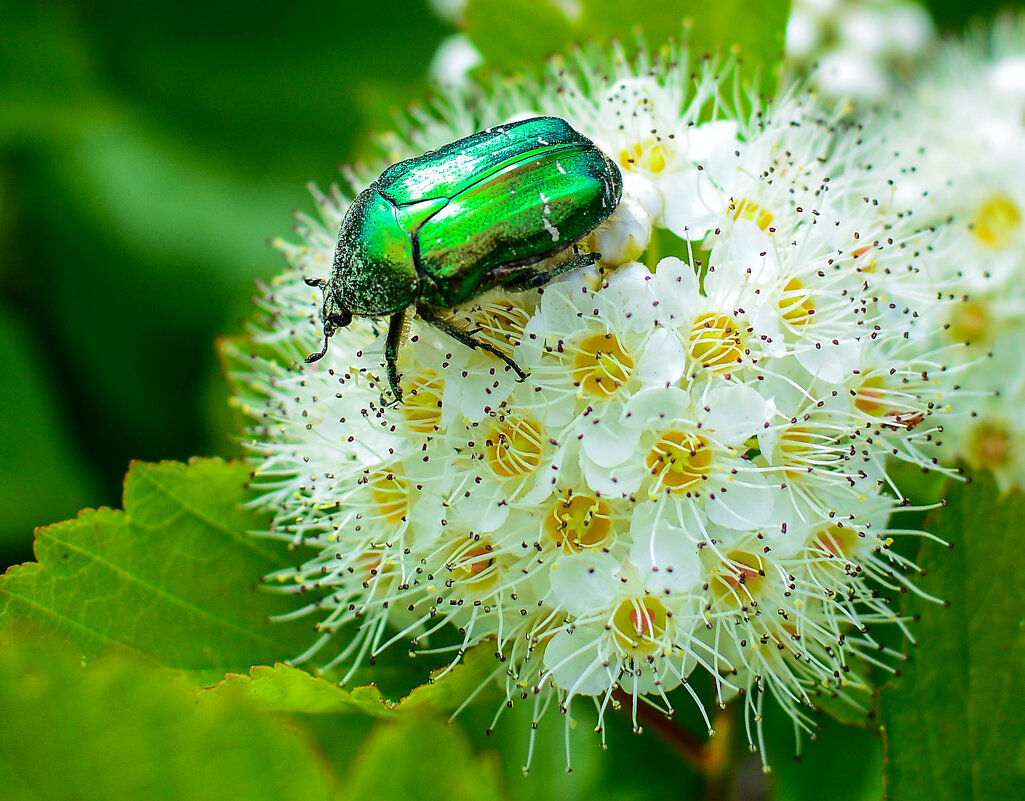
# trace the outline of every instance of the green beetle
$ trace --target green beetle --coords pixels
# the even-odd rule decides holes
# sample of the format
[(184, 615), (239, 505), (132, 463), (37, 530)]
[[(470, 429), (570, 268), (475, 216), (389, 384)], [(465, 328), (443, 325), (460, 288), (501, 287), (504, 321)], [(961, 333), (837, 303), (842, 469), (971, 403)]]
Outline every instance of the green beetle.
[[(332, 333), (349, 325), (353, 317), (390, 317), (385, 352), (387, 375), (396, 403), (403, 399), (396, 362), (409, 310), (468, 347), (486, 350), (507, 363), (522, 380), (526, 375), (511, 358), (446, 319), (444, 311), (499, 286), (516, 292), (539, 287), (569, 270), (596, 262), (601, 254), (577, 252), (576, 243), (611, 215), (622, 196), (622, 177), (617, 166), (591, 142), (558, 117), (537, 117), (490, 128), (419, 156), (393, 165), (355, 198), (341, 224), (330, 280), (306, 279), (306, 284), (323, 289), (324, 349), (306, 358), (308, 364), (324, 357)], [(540, 264), (565, 252), (567, 259)]]

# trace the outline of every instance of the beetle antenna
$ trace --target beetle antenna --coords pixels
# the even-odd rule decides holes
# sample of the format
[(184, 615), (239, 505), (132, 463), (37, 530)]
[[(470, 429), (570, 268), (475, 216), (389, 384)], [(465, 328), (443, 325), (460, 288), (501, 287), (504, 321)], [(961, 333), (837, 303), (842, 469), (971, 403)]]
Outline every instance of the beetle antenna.
[(318, 352), (308, 356), (303, 360), (307, 364), (311, 364), (323, 358), (326, 354), (328, 347), (329, 338), (325, 335), (323, 348)]
[(323, 328), (324, 343), (321, 350), (305, 358), (305, 363), (309, 364), (317, 361), (324, 357), (327, 351), (330, 338), (338, 329), (347, 327), (352, 322), (352, 313), (346, 308), (339, 304), (330, 290), (330, 282), (323, 279), (307, 278), (303, 280), (308, 286), (320, 288), (323, 293), (323, 303), (321, 309), (320, 316)]
[(330, 337), (334, 330), (334, 327), (330, 320), (327, 307), (328, 296), (327, 289), (328, 284), (327, 280), (320, 278), (307, 278), (303, 279), (304, 283), (310, 287), (319, 288), (324, 294), (321, 315), (324, 331), (324, 341), (322, 349), (318, 352), (307, 356), (304, 361), (307, 365), (319, 360), (325, 356), (328, 348)]

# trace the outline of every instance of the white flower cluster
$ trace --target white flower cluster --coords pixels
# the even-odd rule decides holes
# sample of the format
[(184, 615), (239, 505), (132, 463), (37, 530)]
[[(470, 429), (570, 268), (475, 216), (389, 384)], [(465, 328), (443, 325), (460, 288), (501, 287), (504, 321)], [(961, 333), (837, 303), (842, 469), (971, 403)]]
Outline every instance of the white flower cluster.
[(948, 455), (956, 454), (975, 467), (992, 469), (1003, 486), (1025, 486), (1025, 361), (1021, 354), (1025, 333), (1025, 17), (999, 17), (991, 30), (977, 31), (965, 41), (948, 43), (915, 83), (893, 99), (899, 113), (888, 135), (890, 144), (918, 162), (918, 171), (901, 185), (906, 195), (929, 193), (921, 212), (923, 220), (940, 223), (953, 219), (954, 229), (964, 232), (936, 263), (937, 276), (967, 301), (938, 310), (947, 325), (945, 340), (971, 342), (961, 358), (975, 361), (971, 374), (974, 397), (966, 397), (974, 414), (955, 417), (945, 439)]
[[(872, 624), (901, 621), (886, 596), (909, 589), (906, 561), (892, 552), (891, 511), (907, 503), (886, 467), (892, 458), (932, 468), (925, 451), (947, 406), (952, 379), (928, 343), (917, 303), (948, 304), (925, 282), (937, 233), (918, 224), (914, 208), (897, 205), (899, 170), (868, 161), (873, 146), (794, 92), (769, 105), (724, 102), (719, 89), (733, 80), (707, 65), (694, 77), (675, 63), (628, 62), (618, 52), (612, 60), (554, 67), (546, 80), (422, 116), (408, 140), (390, 139), (389, 159), (403, 158), (513, 117), (560, 115), (604, 150), (624, 172), (624, 198), (615, 215), (584, 244), (603, 254), (600, 264), (527, 293), (492, 293), (453, 311), (451, 319), (512, 358), (529, 376), (524, 382), (490, 353), (471, 350), (415, 319), (399, 356), (405, 403), (382, 408), (384, 334), (370, 321), (357, 321), (333, 337), (325, 359), (305, 367), (302, 358), (320, 348), (319, 297), (301, 278), (328, 276), (346, 197), (317, 195), (324, 221), (303, 220), (300, 245), (281, 245), (293, 266), (261, 298), (267, 315), (237, 357), (240, 404), (254, 421), (249, 435), (258, 505), (274, 513), (272, 534), (318, 548), (315, 558), (274, 578), (300, 599), (296, 614), (312, 614), (320, 633), (304, 658), (352, 668), (398, 641), (430, 646), (454, 632), (454, 659), (480, 642), (497, 654), (495, 669), (510, 702), (529, 699), (538, 719), (552, 703), (568, 715), (573, 697), (593, 696), (600, 715), (632, 697), (635, 725), (638, 698), (671, 713), (671, 690), (719, 705), (741, 694), (752, 744), (760, 741), (763, 698), (770, 693), (804, 729), (817, 693), (841, 694), (864, 683), (860, 668), (880, 661)], [(695, 670), (711, 675), (715, 697), (702, 699), (690, 680)], [(357, 188), (375, 176), (368, 170), (350, 176)]]
[(908, 0), (794, 0), (786, 31), (786, 56), (792, 64), (806, 69), (814, 63), (817, 67), (812, 78), (826, 95), (836, 98), (848, 98), (858, 101), (877, 101), (885, 99), (894, 88), (896, 73), (908, 70), (932, 42), (935, 34), (932, 20), (927, 10), (919, 3)]

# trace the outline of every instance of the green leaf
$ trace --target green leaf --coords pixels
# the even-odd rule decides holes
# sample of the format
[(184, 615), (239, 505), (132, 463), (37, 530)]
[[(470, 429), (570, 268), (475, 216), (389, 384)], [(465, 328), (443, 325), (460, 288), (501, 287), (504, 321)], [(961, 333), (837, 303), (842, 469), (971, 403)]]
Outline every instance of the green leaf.
[(882, 743), (878, 734), (855, 726), (842, 725), (821, 715), (821, 725), (813, 738), (802, 736), (800, 760), (795, 759), (795, 743), (792, 723), (781, 709), (773, 707), (766, 715), (767, 748), (772, 770), (770, 777), (773, 801), (876, 801), (881, 797)]
[(271, 623), (267, 618), (295, 609), (295, 600), (256, 588), (262, 576), (299, 558), (277, 542), (254, 538), (245, 532), (266, 526), (263, 520), (239, 505), (249, 497), (243, 486), (249, 474), (244, 464), (198, 459), (190, 463), (134, 464), (125, 481), (124, 512), (107, 509), (86, 510), (76, 519), (38, 530), (35, 548), (38, 562), (11, 568), (0, 580), (0, 638), (27, 631), (68, 641), (85, 657), (92, 657), (111, 649), (135, 652), (171, 669), (199, 672), (195, 679), (208, 684), (225, 673), (292, 657), (305, 650), (315, 637), (311, 622)]
[(364, 801), (368, 799), (390, 799), (406, 801), (485, 801), (502, 798), (499, 760), (495, 751), (475, 755), (467, 738), (456, 726), (445, 724), (437, 719), (417, 717), (399, 724), (379, 724), (362, 744), (346, 773), (346, 787), (342, 797), (346, 801)]
[(272, 667), (255, 666), (249, 675), (229, 674), (221, 683), (197, 694), (201, 700), (209, 697), (228, 698), (246, 697), (256, 699), (268, 708), (279, 712), (326, 714), (356, 712), (383, 718), (389, 718), (409, 714), (453, 711), (478, 690), (486, 697), (497, 697), (489, 682), (498, 664), (489, 647), (485, 645), (467, 652), (462, 663), (448, 671), (435, 671), (428, 684), (417, 687), (402, 701), (395, 703), (385, 700), (373, 684), (348, 691), (333, 683), (288, 665), (277, 664)]
[(306, 735), (289, 723), (242, 702), (196, 705), (187, 687), (137, 663), (108, 658), (86, 668), (53, 649), (6, 644), (0, 653), (0, 793), (6, 801), (106, 801), (121, 799), (216, 801), (235, 799), (279, 801), (318, 801), (334, 796), (335, 780)]
[(1025, 562), (1022, 558), (1021, 520), (1025, 519), (1025, 495), (1017, 490), (1000, 497), (993, 477), (984, 473), (968, 484), (954, 484), (948, 495), (948, 507), (931, 517), (926, 529), (954, 545), (952, 551), (927, 542), (918, 563), (929, 575), (920, 582), (923, 590), (946, 599), (949, 609), (910, 594), (904, 612), (921, 618), (911, 629), (918, 644), (900, 679), (882, 691), (880, 703), (886, 749), (885, 778), (887, 797), (901, 801), (975, 801), (1020, 798), (1025, 777), (1021, 756), (1025, 747), (1025, 716), (1022, 712), (1022, 682), (1025, 675), (1025, 614), (1020, 592), (1025, 583)]

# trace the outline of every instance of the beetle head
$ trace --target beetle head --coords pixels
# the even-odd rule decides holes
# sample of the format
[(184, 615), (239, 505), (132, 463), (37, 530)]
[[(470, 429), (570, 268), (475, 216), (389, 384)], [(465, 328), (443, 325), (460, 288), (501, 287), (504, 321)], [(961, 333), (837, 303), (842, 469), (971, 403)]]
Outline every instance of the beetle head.
[(339, 329), (347, 327), (352, 322), (352, 314), (350, 310), (340, 305), (335, 298), (334, 293), (329, 290), (329, 282), (323, 279), (316, 279), (308, 278), (303, 280), (308, 286), (320, 288), (323, 293), (323, 303), (320, 315), (323, 328), (324, 338), (323, 348), (318, 352), (306, 357), (305, 362), (309, 364), (319, 360), (326, 354), (330, 337)]

